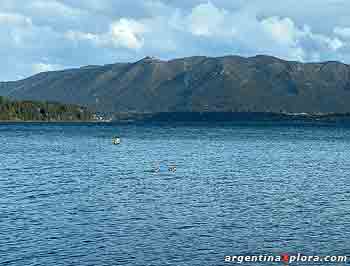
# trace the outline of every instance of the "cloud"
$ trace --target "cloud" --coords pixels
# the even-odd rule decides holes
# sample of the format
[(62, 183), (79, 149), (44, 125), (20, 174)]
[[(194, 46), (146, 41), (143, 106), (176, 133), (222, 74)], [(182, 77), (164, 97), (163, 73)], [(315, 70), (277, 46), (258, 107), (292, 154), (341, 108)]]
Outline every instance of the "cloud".
[(78, 31), (68, 30), (64, 35), (66, 39), (77, 42), (80, 41), (91, 41), (97, 43), (95, 44), (99, 43), (99, 41), (100, 37), (96, 34), (91, 33), (87, 33)]
[(19, 14), (13, 13), (0, 13), (0, 25), (5, 26), (3, 25), (8, 25), (25, 26), (32, 26), (32, 20), (29, 18)]
[(141, 34), (145, 33), (147, 29), (146, 29), (145, 25), (134, 20), (127, 19), (123, 18), (118, 21), (111, 24), (110, 31), (110, 36), (113, 43), (116, 47), (123, 47), (131, 49), (139, 49), (143, 47), (144, 41), (141, 36)]
[(87, 32), (82, 32), (70, 30), (63, 35), (68, 39), (72, 41), (88, 41), (98, 46), (110, 46), (116, 48), (122, 48), (138, 50), (142, 48), (144, 41), (141, 35), (147, 31), (146, 27), (141, 23), (134, 20), (122, 18), (118, 21), (111, 23), (109, 31), (105, 33), (96, 34)]
[(46, 1), (48, 0), (32, 0), (25, 4), (25, 8), (35, 14), (40, 15), (45, 14), (46, 17), (55, 16), (63, 17), (67, 17), (71, 18), (78, 17), (82, 14), (83, 11), (77, 8), (74, 8), (66, 5), (58, 1), (52, 0)]
[(277, 43), (288, 46), (297, 46), (297, 41), (300, 35), (303, 35), (303, 32), (299, 30), (291, 19), (287, 18), (270, 17), (265, 19), (261, 21), (261, 24), (266, 33), (270, 35)]
[(129, 0), (34, 0), (30, 1), (2, 0), (0, 4), (0, 60), (5, 63), (0, 68), (0, 80), (15, 79), (45, 70), (61, 69), (66, 66), (78, 66), (90, 64), (105, 64), (120, 61), (135, 61), (147, 55), (151, 55), (165, 59), (196, 55), (219, 56), (230, 54), (236, 54), (244, 56), (252, 56), (258, 54), (268, 54), (290, 60), (315, 61), (338, 60), (350, 64), (350, 19), (348, 15), (350, 1), (340, 0), (307, 0), (302, 6), (296, 5), (294, 0), (277, 1), (239, 0), (234, 1), (226, 0)]
[(350, 27), (335, 27), (334, 29), (334, 33), (340, 37), (346, 39), (350, 39)]
[(208, 37), (213, 35), (221, 28), (225, 25), (225, 20), (228, 13), (227, 11), (219, 9), (210, 2), (198, 5), (194, 8), (189, 16), (184, 20), (189, 27), (191, 32), (195, 35), (202, 36), (206, 36)]
[(41, 63), (36, 63), (32, 65), (33, 72), (34, 74), (42, 72), (52, 71), (59, 70), (63, 69), (64, 67), (60, 65), (50, 64), (48, 64), (40, 62)]
[(289, 50), (289, 53), (281, 57), (285, 57), (288, 59), (294, 59), (302, 61), (309, 61), (315, 59), (320, 60), (319, 56), (315, 56), (315, 50), (321, 52), (326, 50), (335, 52), (344, 46), (344, 42), (336, 37), (331, 37), (313, 32), (309, 26), (305, 25), (302, 27), (297, 27), (295, 23), (289, 18), (270, 17), (261, 21), (264, 31), (271, 36), (274, 41), (279, 45)]

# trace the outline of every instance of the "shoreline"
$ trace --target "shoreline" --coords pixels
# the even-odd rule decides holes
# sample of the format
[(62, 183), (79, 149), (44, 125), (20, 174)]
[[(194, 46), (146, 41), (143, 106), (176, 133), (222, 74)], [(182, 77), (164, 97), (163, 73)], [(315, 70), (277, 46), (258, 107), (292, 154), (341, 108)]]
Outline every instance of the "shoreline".
[(76, 121), (66, 120), (58, 121), (60, 120), (49, 121), (31, 120), (0, 120), (0, 123), (46, 123), (48, 124), (53, 123), (51, 124), (60, 123), (73, 123), (71, 124), (78, 123), (110, 123), (110, 121), (105, 121), (87, 120), (82, 120)]
[(118, 113), (112, 114), (113, 119), (106, 118), (104, 119), (82, 120), (25, 120), (0, 120), (0, 123), (26, 123), (49, 124), (65, 123), (68, 124), (84, 123), (107, 124), (130, 124), (175, 123), (231, 123), (254, 122), (264, 122), (268, 123), (279, 122), (293, 122), (314, 123), (318, 124), (325, 123), (350, 123), (350, 113), (271, 113), (237, 112), (164, 112), (162, 113)]

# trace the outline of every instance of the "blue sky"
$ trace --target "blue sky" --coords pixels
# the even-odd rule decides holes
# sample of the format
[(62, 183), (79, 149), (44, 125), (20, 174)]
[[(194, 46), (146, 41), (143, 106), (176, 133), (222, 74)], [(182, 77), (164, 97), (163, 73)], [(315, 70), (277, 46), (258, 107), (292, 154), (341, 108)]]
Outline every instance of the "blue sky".
[(208, 1), (194, 0), (42, 0), (0, 0), (0, 80), (15, 80), (40, 72), (96, 64), (106, 64), (115, 62), (134, 61), (148, 55), (164, 59), (196, 55), (217, 56), (231, 54), (250, 56), (258, 54), (267, 54), (290, 60), (296, 60), (305, 62), (335, 60), (350, 64), (350, 0), (306, 0), (302, 1), (288, 0), (281, 1), (269, 0), (214, 0)]

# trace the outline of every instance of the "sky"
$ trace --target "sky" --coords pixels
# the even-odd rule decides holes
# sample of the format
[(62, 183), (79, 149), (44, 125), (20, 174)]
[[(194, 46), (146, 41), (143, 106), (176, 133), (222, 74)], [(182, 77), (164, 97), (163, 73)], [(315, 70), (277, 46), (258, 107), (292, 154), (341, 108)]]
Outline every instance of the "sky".
[(234, 55), (249, 56), (264, 54), (275, 56), (283, 59), (310, 62), (335, 60), (350, 64), (350, 0), (305, 0), (301, 1), (289, 0), (278, 1), (274, 0), (213, 0), (209, 1), (195, 0), (24, 0), (0, 0), (0, 81), (16, 80), (41, 72), (91, 65), (98, 65), (138, 60), (146, 56), (153, 56), (164, 60), (195, 55), (212, 56)]

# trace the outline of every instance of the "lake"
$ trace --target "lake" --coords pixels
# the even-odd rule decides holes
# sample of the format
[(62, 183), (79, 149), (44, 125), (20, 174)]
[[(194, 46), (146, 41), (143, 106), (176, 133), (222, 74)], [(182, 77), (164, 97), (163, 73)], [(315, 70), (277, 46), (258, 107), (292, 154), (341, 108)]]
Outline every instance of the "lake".
[[(115, 266), (122, 265), (153, 266), (234, 265), (224, 261), (224, 256), (293, 253), (313, 255), (345, 255), (350, 253), (350, 127), (301, 124), (257, 123), (235, 124), (152, 124), (148, 125), (88, 124), (2, 123), (0, 130), (0, 265), (78, 265)], [(111, 145), (114, 134), (121, 137), (121, 145)], [(169, 165), (177, 165), (176, 172), (168, 172)], [(152, 172), (153, 168), (159, 166), (160, 172)], [(241, 265), (259, 265), (245, 263)]]

